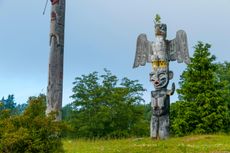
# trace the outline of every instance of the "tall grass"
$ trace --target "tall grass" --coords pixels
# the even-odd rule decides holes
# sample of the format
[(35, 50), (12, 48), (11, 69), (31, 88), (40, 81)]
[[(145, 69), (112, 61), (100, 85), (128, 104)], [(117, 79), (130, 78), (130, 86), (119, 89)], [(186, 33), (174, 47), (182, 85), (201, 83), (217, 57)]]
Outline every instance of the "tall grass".
[(177, 138), (170, 138), (166, 140), (153, 140), (149, 138), (132, 138), (126, 139), (96, 140), (85, 140), (81, 139), (71, 140), (69, 139), (63, 140), (64, 146), (66, 153), (230, 153), (230, 136), (226, 135), (197, 135), (193, 136), (189, 136)]

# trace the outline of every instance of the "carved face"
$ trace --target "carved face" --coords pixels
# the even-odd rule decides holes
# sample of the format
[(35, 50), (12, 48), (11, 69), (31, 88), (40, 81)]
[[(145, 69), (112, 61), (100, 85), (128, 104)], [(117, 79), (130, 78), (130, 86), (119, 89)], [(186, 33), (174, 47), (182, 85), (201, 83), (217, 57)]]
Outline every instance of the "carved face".
[(150, 75), (150, 80), (153, 84), (155, 88), (155, 89), (159, 89), (162, 88), (167, 87), (169, 80), (172, 79), (173, 75), (173, 72), (172, 71), (162, 70), (158, 70), (160, 71), (151, 72)]
[(53, 10), (51, 13), (51, 21), (55, 21), (57, 16), (55, 12)]
[(167, 31), (167, 27), (166, 24), (156, 24), (155, 27), (155, 35), (160, 35), (164, 37), (165, 39)]
[(53, 5), (54, 5), (60, 1), (58, 0), (50, 0), (52, 4)]

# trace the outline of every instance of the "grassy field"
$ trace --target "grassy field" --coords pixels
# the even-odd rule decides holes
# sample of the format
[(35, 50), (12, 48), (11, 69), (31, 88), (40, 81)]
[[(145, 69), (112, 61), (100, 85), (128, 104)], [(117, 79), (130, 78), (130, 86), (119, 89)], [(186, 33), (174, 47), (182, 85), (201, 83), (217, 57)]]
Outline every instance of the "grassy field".
[(230, 136), (224, 135), (197, 135), (195, 136), (191, 136), (176, 138), (171, 138), (167, 140), (159, 140), (161, 141), (152, 140), (149, 138), (132, 138), (128, 139), (106, 140), (97, 140), (93, 141), (87, 140), (63, 140), (64, 146), (66, 153), (230, 153)]

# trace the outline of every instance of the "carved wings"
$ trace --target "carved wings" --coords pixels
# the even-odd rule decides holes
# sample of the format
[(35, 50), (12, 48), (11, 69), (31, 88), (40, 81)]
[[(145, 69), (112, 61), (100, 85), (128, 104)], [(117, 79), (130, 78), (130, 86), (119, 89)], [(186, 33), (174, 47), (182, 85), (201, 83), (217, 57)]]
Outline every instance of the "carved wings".
[(182, 63), (183, 62), (187, 64), (191, 63), (190, 62), (189, 54), (188, 49), (187, 36), (185, 31), (181, 30), (179, 30), (178, 32), (177, 30), (176, 38), (168, 42), (170, 44), (166, 45), (168, 46), (169, 57), (170, 61), (175, 61), (176, 59), (178, 63)]
[(136, 53), (134, 63), (133, 68), (135, 68), (141, 65), (142, 66), (143, 66), (147, 63), (145, 62), (151, 62), (150, 57), (150, 56), (152, 53), (152, 46), (151, 42), (147, 40), (147, 38), (146, 34), (140, 34), (137, 39)]
[[(168, 54), (170, 62), (171, 61), (176, 61), (176, 59), (179, 64), (183, 62), (189, 65), (190, 61), (188, 49), (187, 36), (185, 32), (186, 31), (180, 30), (176, 32), (176, 38), (172, 40), (168, 41), (165, 42), (167, 42), (166, 45), (167, 46), (166, 53), (164, 54)], [(150, 64), (151, 60), (151, 55), (153, 55), (153, 53), (152, 42), (148, 41), (146, 34), (140, 34), (137, 39), (136, 53), (134, 62), (133, 67), (134, 68), (138, 67), (139, 66), (144, 66), (148, 61)]]

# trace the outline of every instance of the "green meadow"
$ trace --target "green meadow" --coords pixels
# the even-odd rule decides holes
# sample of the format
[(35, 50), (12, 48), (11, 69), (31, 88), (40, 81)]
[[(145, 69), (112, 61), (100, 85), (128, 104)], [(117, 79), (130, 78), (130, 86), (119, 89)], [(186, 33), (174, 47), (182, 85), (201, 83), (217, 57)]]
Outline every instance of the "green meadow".
[(63, 140), (64, 148), (66, 153), (230, 153), (230, 135), (193, 135), (195, 136), (190, 136), (174, 138), (170, 138), (166, 140), (153, 140), (149, 138), (134, 138), (122, 139), (100, 140), (89, 140), (77, 139), (73, 140), (67, 139)]

